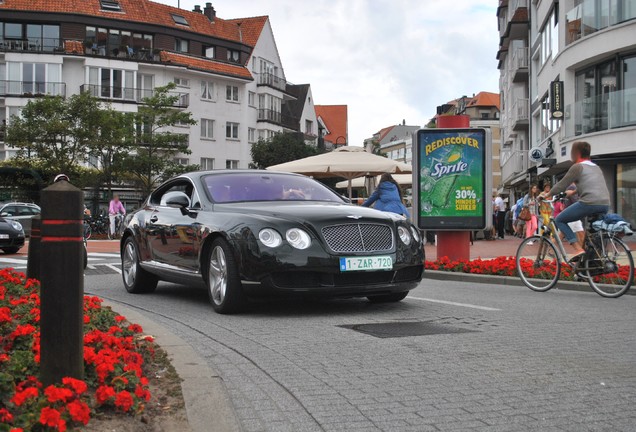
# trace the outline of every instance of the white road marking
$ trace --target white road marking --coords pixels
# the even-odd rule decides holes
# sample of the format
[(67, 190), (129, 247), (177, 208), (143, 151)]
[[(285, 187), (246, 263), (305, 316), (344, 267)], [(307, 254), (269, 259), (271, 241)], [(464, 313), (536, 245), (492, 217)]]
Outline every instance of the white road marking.
[(120, 258), (120, 254), (118, 253), (103, 253), (95, 252), (91, 252), (90, 251), (89, 256), (97, 257), (114, 258)]
[(0, 261), (0, 263), (15, 264), (26, 264), (27, 260), (25, 259), (19, 259), (5, 258), (1, 258)]
[(494, 308), (476, 305), (448, 301), (433, 299), (408, 296), (407, 299), (436, 303), (444, 304), (448, 305), (457, 306), (475, 309), (489, 311), (500, 311), (501, 309)]
[(101, 264), (101, 265), (109, 268), (115, 271), (116, 273), (121, 274), (122, 274), (121, 270), (114, 266), (115, 265), (109, 264)]

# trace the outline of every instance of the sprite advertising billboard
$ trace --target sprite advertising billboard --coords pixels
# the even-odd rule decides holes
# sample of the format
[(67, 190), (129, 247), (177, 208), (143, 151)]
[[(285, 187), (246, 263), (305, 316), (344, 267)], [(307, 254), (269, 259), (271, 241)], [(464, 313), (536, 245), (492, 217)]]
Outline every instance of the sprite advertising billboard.
[(492, 179), (491, 170), (492, 162), (490, 133), (485, 129), (470, 128), (468, 129), (421, 129), (415, 135), (413, 152), (415, 156), (414, 175), (414, 209), (417, 224), (421, 229), (434, 230), (478, 230), (486, 228), (492, 211), (491, 196)]

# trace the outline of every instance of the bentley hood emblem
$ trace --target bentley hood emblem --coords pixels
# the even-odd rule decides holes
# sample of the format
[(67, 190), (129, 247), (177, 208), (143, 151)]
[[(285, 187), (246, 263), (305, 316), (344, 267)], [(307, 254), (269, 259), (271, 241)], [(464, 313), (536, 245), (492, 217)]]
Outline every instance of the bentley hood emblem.
[(354, 215), (350, 215), (346, 217), (352, 219), (353, 219), (357, 220), (362, 218), (362, 216)]

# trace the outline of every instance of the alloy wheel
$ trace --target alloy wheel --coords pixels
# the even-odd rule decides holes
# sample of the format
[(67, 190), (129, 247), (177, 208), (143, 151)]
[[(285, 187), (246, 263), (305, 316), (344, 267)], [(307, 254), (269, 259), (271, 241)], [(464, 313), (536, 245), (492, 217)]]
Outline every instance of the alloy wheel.
[(137, 267), (137, 255), (134, 247), (131, 241), (126, 244), (126, 245), (123, 257), (122, 264), (122, 268), (125, 284), (130, 287), (134, 285), (136, 277)]
[(227, 263), (225, 253), (222, 247), (216, 246), (213, 250), (210, 257), (209, 270), (209, 288), (211, 291), (212, 299), (216, 305), (221, 305), (225, 299), (227, 287)]

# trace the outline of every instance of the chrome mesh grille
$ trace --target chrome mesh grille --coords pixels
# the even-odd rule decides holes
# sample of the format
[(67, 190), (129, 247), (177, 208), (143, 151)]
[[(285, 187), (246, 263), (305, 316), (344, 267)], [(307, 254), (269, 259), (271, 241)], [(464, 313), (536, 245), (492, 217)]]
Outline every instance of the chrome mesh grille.
[(389, 251), (393, 248), (393, 234), (390, 226), (375, 224), (347, 224), (341, 225), (328, 226), (322, 229), (323, 236), (328, 246), (333, 252), (340, 253), (349, 253)]

